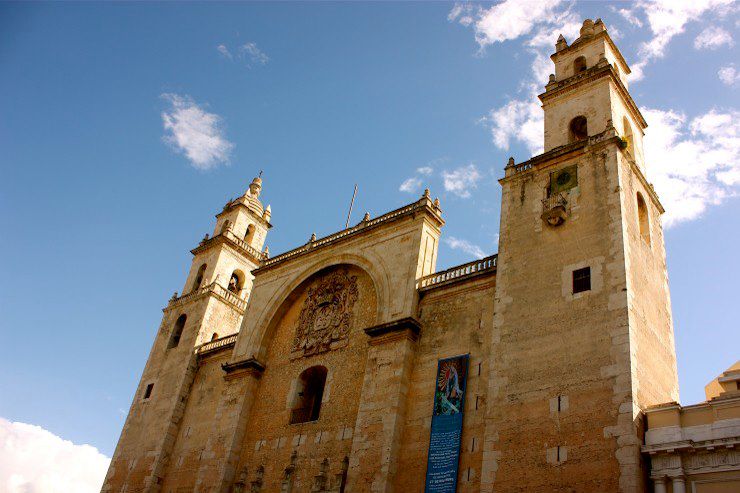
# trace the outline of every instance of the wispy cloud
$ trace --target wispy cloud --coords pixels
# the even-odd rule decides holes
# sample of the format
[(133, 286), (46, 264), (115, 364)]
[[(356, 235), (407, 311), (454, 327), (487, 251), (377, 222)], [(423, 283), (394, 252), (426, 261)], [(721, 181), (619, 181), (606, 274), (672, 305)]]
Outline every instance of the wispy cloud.
[(221, 44), (217, 46), (217, 51), (224, 57), (229, 59), (233, 59), (233, 56), (229, 50), (224, 44)]
[(572, 40), (578, 35), (581, 25), (581, 19), (573, 10), (573, 3), (556, 0), (533, 2), (509, 0), (488, 8), (457, 4), (447, 17), (451, 21), (456, 21), (465, 26), (472, 26), (480, 50), (491, 44), (522, 38), (526, 49), (532, 56), (529, 75), (520, 85), (524, 97), (512, 100), (503, 106), (492, 109), (478, 121), (489, 128), (494, 144), (501, 149), (508, 149), (513, 140), (522, 143), (534, 154), (542, 152), (544, 139), (544, 120), (542, 110), (536, 97), (547, 82), (549, 75), (554, 69), (549, 58), (560, 33)]
[(720, 81), (729, 86), (737, 85), (740, 81), (740, 73), (732, 63), (730, 65), (719, 68), (718, 75)]
[(401, 183), (399, 187), (399, 191), (410, 193), (416, 193), (420, 189), (422, 182), (420, 178), (416, 177), (410, 177)]
[(433, 168), (429, 166), (424, 166), (416, 169), (417, 173), (424, 175), (428, 175), (432, 174), (433, 170)]
[(256, 64), (265, 65), (270, 59), (263, 51), (258, 48), (256, 42), (248, 42), (240, 47), (240, 53), (244, 54), (251, 62)]
[(251, 41), (238, 46), (232, 50), (225, 44), (219, 44), (216, 48), (221, 56), (229, 60), (243, 62), (249, 69), (254, 65), (266, 65), (270, 60), (269, 56), (257, 46), (256, 42)]
[(235, 145), (225, 138), (222, 118), (218, 115), (207, 111), (192, 100), (189, 96), (166, 93), (160, 96), (168, 103), (169, 107), (161, 113), (165, 134), (163, 139), (173, 150), (184, 155), (190, 162), (193, 167), (202, 170), (207, 170), (229, 162), (230, 154)]
[(472, 190), (476, 188), (481, 175), (474, 163), (468, 165), (459, 167), (453, 170), (446, 170), (442, 171), (443, 184), (446, 191), (450, 192), (462, 198), (469, 198)]
[(641, 108), (649, 125), (644, 142), (648, 175), (666, 209), (664, 225), (668, 227), (700, 217), (709, 206), (722, 203), (726, 198), (736, 195), (740, 189), (740, 112), (733, 110), (722, 111), (714, 109), (690, 120), (679, 111)]
[(731, 34), (727, 31), (717, 26), (710, 26), (703, 30), (694, 40), (694, 47), (697, 49), (716, 49), (724, 45), (731, 46), (735, 43)]
[(111, 460), (90, 445), (78, 445), (57, 436), (41, 427), (17, 422), (10, 422), (0, 417), (0, 490), (10, 493), (32, 492), (57, 493), (95, 493), (99, 492)]
[(651, 61), (664, 57), (669, 43), (676, 36), (683, 33), (687, 24), (698, 20), (703, 16), (709, 13), (722, 16), (729, 12), (735, 0), (697, 0), (687, 1), (665, 0), (640, 0), (628, 8), (617, 10), (625, 19), (634, 24), (634, 18), (645, 18), (653, 36), (647, 41), (641, 44), (638, 51), (638, 62), (632, 65), (631, 80), (636, 81), (643, 78), (645, 68)]
[(470, 242), (466, 240), (451, 236), (444, 239), (445, 243), (451, 248), (453, 249), (462, 251), (476, 258), (481, 258), (486, 256), (486, 254), (481, 247)]

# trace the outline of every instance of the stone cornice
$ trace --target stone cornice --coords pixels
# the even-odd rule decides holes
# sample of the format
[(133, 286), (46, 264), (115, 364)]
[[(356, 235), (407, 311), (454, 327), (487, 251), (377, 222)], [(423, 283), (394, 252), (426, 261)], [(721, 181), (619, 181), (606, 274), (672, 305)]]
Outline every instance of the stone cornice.
[(563, 80), (549, 83), (546, 86), (546, 91), (537, 97), (545, 104), (551, 99), (573, 91), (578, 88), (584, 85), (605, 77), (610, 77), (616, 86), (618, 91), (626, 103), (628, 109), (643, 129), (647, 128), (647, 123), (630, 94), (615, 71), (613, 66), (606, 61), (606, 59), (602, 59), (598, 64), (590, 68), (585, 71)]
[(270, 222), (266, 220), (261, 216), (257, 214), (247, 205), (241, 202), (235, 200), (227, 204), (222, 211), (215, 215), (217, 219), (221, 216), (230, 212), (234, 209), (238, 207), (242, 207), (246, 209), (250, 214), (256, 220), (267, 229), (274, 227)]
[(227, 231), (218, 235), (202, 240), (198, 246), (190, 251), (195, 255), (222, 244), (226, 244), (238, 253), (246, 257), (258, 267), (266, 255), (245, 243), (245, 241), (240, 239), (230, 231)]
[(233, 375), (245, 373), (246, 374), (252, 374), (256, 376), (261, 376), (265, 368), (264, 364), (253, 358), (249, 358), (243, 360), (231, 363), (228, 362), (221, 365), (224, 372), (228, 375)]
[(374, 339), (381, 338), (385, 338), (390, 335), (403, 335), (408, 334), (415, 338), (421, 333), (421, 324), (415, 319), (411, 317), (406, 317), (366, 328), (364, 330), (367, 335)]
[(419, 200), (410, 204), (382, 215), (374, 219), (364, 219), (357, 225), (319, 239), (313, 239), (304, 245), (271, 258), (263, 260), (260, 266), (251, 273), (256, 276), (265, 271), (289, 260), (301, 257), (318, 249), (323, 248), (343, 242), (356, 237), (364, 233), (407, 217), (414, 217), (418, 214), (425, 214), (439, 229), (445, 223), (441, 216), (441, 210), (437, 203), (424, 196)]

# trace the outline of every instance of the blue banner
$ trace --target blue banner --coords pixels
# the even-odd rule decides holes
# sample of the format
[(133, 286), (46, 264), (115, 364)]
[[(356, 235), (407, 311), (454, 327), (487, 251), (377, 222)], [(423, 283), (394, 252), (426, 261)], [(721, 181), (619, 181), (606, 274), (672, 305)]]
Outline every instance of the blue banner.
[(435, 388), (434, 403), (432, 419), (425, 488), (425, 493), (454, 493), (456, 489), (460, 451), (465, 391), (468, 370), (469, 354), (439, 360)]

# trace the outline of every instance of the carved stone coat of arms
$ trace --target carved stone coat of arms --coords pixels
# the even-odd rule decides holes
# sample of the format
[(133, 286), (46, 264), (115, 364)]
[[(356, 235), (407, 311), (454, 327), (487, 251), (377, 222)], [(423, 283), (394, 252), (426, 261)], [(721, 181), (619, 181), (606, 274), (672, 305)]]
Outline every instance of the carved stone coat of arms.
[(299, 316), (296, 332), (291, 351), (296, 355), (308, 356), (329, 351), (346, 343), (352, 322), (352, 309), (358, 297), (357, 276), (349, 276), (346, 271), (338, 270), (330, 273), (309, 289), (308, 293)]

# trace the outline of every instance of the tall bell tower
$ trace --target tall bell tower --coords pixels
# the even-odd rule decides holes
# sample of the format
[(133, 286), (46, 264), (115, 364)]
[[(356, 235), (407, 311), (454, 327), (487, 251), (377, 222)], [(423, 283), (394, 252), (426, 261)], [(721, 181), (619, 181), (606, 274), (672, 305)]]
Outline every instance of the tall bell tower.
[(502, 183), (501, 219), (486, 441), (481, 482), (483, 491), (608, 491), (641, 492), (648, 488), (640, 451), (643, 432), (642, 412), (647, 406), (678, 399), (676, 364), (661, 215), (664, 211), (653, 188), (645, 179), (642, 140), (646, 123), (628, 91), (626, 76), (631, 71), (601, 21), (585, 20), (578, 39), (569, 45), (561, 35), (551, 56), (556, 68), (541, 96), (545, 124), (544, 153), (519, 164), (510, 158)]
[(242, 196), (228, 202), (217, 216), (213, 235), (206, 234), (201, 242), (192, 250), (193, 260), (181, 294), (175, 292), (165, 308), (163, 317), (116, 449), (102, 491), (112, 491), (112, 485), (124, 485), (125, 491), (158, 492), (170, 459), (170, 455), (189, 396), (198, 365), (197, 348), (213, 341), (220, 341), (238, 333), (251, 290), (253, 277), (251, 273), (267, 256), (267, 249), (262, 250), (270, 225), (271, 207), (264, 208), (259, 198), (263, 181), (257, 176)]

